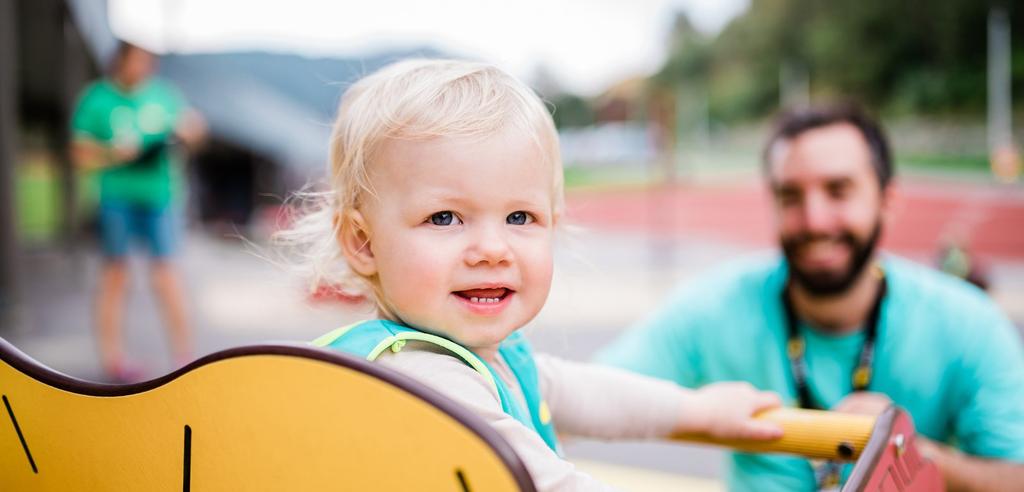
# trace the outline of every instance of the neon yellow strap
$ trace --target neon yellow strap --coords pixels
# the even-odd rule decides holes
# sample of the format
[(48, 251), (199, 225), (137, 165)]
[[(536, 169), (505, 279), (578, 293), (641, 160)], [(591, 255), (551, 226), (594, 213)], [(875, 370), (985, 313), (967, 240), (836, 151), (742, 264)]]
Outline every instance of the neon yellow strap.
[(358, 322), (339, 328), (333, 330), (317, 338), (309, 344), (320, 347), (326, 347), (349, 331), (353, 328), (362, 323), (363, 322)]
[[(394, 352), (399, 351), (406, 341), (411, 340), (425, 342), (440, 346), (454, 353), (462, 359), (484, 378), (496, 393), (500, 394), (493, 376), (488, 368), (477, 356), (467, 349), (449, 340), (442, 337), (425, 333), (424, 332), (402, 332), (387, 338), (382, 341), (367, 355), (366, 360), (373, 361), (383, 352), (392, 347)], [(332, 332), (320, 338), (327, 337), (335, 332)], [(397, 343), (397, 351), (393, 348)], [(346, 330), (352, 326), (341, 329)]]

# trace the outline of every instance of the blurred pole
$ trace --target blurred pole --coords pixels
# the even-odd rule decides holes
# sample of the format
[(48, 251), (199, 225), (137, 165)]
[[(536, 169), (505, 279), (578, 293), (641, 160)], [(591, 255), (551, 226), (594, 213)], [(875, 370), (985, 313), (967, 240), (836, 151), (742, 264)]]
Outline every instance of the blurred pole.
[(667, 165), (670, 166), (672, 180), (680, 176), (684, 177), (693, 166), (692, 161), (692, 148), (686, 148), (693, 145), (690, 139), (685, 138), (685, 133), (691, 124), (686, 113), (690, 102), (686, 95), (684, 84), (679, 84), (674, 88), (673, 97), (675, 101), (673, 114), (670, 116), (673, 118), (674, 132), (672, 139), (675, 143), (672, 150), (672, 155)]
[(674, 191), (676, 180), (677, 154), (679, 147), (679, 109), (682, 104), (679, 88), (667, 88), (654, 91), (649, 113), (652, 123), (658, 128), (656, 161), (652, 167), (652, 180), (645, 189), (646, 213), (653, 225), (647, 230), (648, 256), (650, 262), (648, 270), (653, 275), (669, 268), (674, 260), (674, 245), (670, 240), (666, 243), (662, 228), (674, 218), (671, 196)]
[(988, 21), (988, 134), (990, 159), (993, 172), (998, 179), (1009, 182), (1015, 181), (1020, 173), (1020, 161), (1013, 142), (1012, 123), (1011, 76), (1010, 72), (1011, 60), (1010, 29), (1006, 8), (995, 6), (990, 9)]
[(988, 132), (990, 152), (1010, 143), (1012, 139), (1010, 134), (1011, 122), (1010, 106), (1011, 102), (1010, 71), (1010, 37), (1008, 19), (1005, 10), (999, 7), (990, 8), (988, 23)]
[(702, 168), (703, 161), (707, 159), (707, 155), (710, 148), (711, 132), (709, 94), (709, 85), (705, 80), (688, 85), (679, 85), (675, 91), (676, 109), (676, 156), (677, 178), (682, 182), (698, 179)]
[(706, 152), (710, 149), (711, 143), (710, 104), (710, 98), (709, 83), (705, 83), (700, 85), (698, 93), (698, 121), (696, 127), (696, 138), (699, 146)]
[(780, 66), (779, 77), (779, 96), (781, 108), (797, 108), (809, 106), (810, 102), (809, 75), (806, 66), (799, 62), (787, 58)]
[(60, 20), (63, 38), (57, 64), (62, 79), (60, 87), (60, 98), (57, 118), (59, 123), (54, 129), (59, 171), (63, 191), (62, 198), (61, 239), (64, 248), (76, 266), (80, 263), (77, 244), (79, 237), (78, 216), (79, 192), (76, 179), (76, 172), (72, 163), (70, 153), (70, 121), (72, 108), (78, 91), (88, 74), (87, 62), (84, 56), (75, 56), (82, 52), (82, 41), (79, 39), (67, 6), (62, 4)]
[(13, 0), (0, 0), (0, 333), (10, 333), (17, 320), (18, 292), (16, 262), (17, 243), (15, 225), (14, 179), (18, 114), (17, 109), (17, 87), (16, 83), (17, 65), (17, 40), (15, 20), (16, 11)]
[(664, 137), (661, 160), (663, 184), (674, 184), (677, 179), (677, 157), (679, 137), (679, 127), (677, 119), (678, 111), (681, 104), (677, 91), (666, 90), (663, 95), (664, 106), (660, 113), (660, 119), (664, 129)]

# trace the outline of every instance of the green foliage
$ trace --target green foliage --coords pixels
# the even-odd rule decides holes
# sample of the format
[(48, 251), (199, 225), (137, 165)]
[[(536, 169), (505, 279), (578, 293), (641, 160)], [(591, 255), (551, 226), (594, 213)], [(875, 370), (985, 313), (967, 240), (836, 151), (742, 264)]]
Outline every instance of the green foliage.
[(579, 127), (590, 125), (594, 123), (594, 113), (589, 103), (585, 99), (573, 94), (562, 94), (552, 98), (548, 106), (552, 113), (553, 120), (558, 128)]
[(984, 175), (989, 172), (989, 159), (983, 155), (932, 155), (910, 154), (899, 158), (896, 169), (917, 169), (931, 171), (971, 172)]
[[(665, 87), (701, 84), (709, 87), (710, 113), (714, 119), (731, 120), (764, 116), (778, 107), (780, 88), (780, 67), (789, 62), (806, 68), (813, 96), (851, 98), (891, 113), (925, 113), (984, 114), (986, 99), (987, 24), (990, 2), (966, 0), (753, 0), (747, 12), (735, 19), (713, 41), (700, 36), (684, 19), (677, 21), (668, 59), (661, 71), (652, 78), (652, 84)], [(1012, 70), (1014, 94), (1024, 93), (1024, 11), (1007, 1), (1010, 16), (1013, 53)]]

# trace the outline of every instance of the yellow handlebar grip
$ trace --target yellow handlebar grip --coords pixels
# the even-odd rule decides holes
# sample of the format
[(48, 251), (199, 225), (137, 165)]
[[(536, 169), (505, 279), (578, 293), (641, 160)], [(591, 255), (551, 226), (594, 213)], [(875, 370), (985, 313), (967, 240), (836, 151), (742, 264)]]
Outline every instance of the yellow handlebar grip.
[(783, 429), (783, 437), (769, 441), (760, 441), (720, 439), (702, 434), (687, 433), (674, 435), (673, 439), (691, 442), (719, 445), (745, 452), (794, 454), (814, 459), (828, 459), (850, 461), (856, 460), (864, 449), (870, 437), (876, 420), (874, 416), (792, 408), (777, 408), (760, 413), (756, 418), (776, 423)]

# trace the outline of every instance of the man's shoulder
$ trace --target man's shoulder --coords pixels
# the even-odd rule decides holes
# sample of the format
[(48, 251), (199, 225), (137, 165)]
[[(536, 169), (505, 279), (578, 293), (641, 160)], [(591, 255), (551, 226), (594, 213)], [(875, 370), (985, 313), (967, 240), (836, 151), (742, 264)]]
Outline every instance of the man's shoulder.
[(783, 261), (776, 254), (766, 253), (757, 253), (734, 259), (705, 271), (682, 283), (677, 289), (704, 297), (739, 296), (747, 296), (760, 292), (764, 289), (772, 287), (777, 280), (784, 279), (785, 274)]
[(1015, 334), (1009, 318), (988, 294), (968, 282), (932, 268), (909, 260), (890, 256), (885, 261), (892, 301), (886, 309), (890, 312), (890, 322), (899, 323), (907, 336), (920, 336), (922, 340), (931, 340), (935, 343), (956, 348), (954, 352), (960, 352), (970, 346), (982, 351), (991, 344), (1013, 339)]
[(890, 280), (890, 286), (896, 296), (906, 299), (915, 299), (937, 313), (949, 314), (954, 313), (999, 313), (999, 308), (986, 293), (968, 282), (933, 268), (902, 257), (887, 255), (884, 261), (887, 276)]
[(82, 94), (96, 94), (113, 92), (114, 88), (108, 79), (104, 78), (101, 78), (90, 81), (85, 86), (81, 91)]
[(105, 101), (110, 101), (115, 94), (115, 91), (109, 81), (105, 79), (97, 79), (87, 84), (79, 93), (79, 105), (97, 105), (104, 104)]
[(771, 298), (780, 290), (785, 277), (785, 269), (783, 261), (775, 254), (759, 253), (732, 260), (700, 273), (680, 283), (669, 297), (667, 308), (674, 312), (681, 312), (686, 319), (715, 319), (751, 316), (758, 316), (762, 314), (765, 300)]

